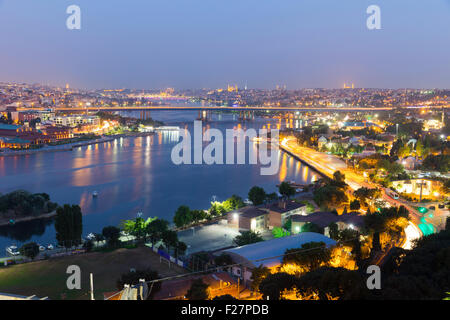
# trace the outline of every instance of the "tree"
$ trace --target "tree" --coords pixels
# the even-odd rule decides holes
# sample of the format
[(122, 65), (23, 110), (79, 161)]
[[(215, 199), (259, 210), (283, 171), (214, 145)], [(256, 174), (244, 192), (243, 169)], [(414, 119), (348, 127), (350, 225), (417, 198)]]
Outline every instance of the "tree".
[(408, 144), (404, 144), (404, 145), (400, 147), (397, 154), (400, 159), (401, 159), (408, 157), (411, 153), (411, 149), (409, 145)]
[(348, 185), (345, 182), (345, 175), (340, 172), (341, 171), (337, 171), (333, 173), (333, 184), (336, 186), (343, 188), (344, 188)]
[(124, 231), (129, 234), (136, 237), (137, 240), (140, 241), (146, 238), (147, 232), (147, 225), (158, 218), (154, 217), (155, 218), (149, 218), (146, 220), (140, 217), (136, 217), (135, 219), (127, 220), (123, 221), (121, 224), (123, 231)]
[(226, 212), (230, 212), (230, 211), (239, 209), (240, 208), (245, 206), (244, 202), (243, 202), (242, 198), (236, 195), (232, 195), (232, 196), (223, 202), (222, 205), (224, 208)]
[(337, 224), (338, 223), (332, 222), (328, 227), (329, 231), (329, 235), (331, 239), (338, 240), (339, 234), (339, 228)]
[(442, 172), (449, 172), (450, 170), (450, 155), (442, 154), (440, 155), (428, 155), (425, 159), (422, 164), (422, 167), (427, 170), (430, 170)]
[(261, 266), (255, 268), (252, 270), (251, 279), (251, 288), (253, 291), (257, 291), (261, 283), (270, 273), (270, 269), (262, 265), (259, 265)]
[(32, 259), (33, 260), (39, 253), (39, 247), (35, 242), (31, 242), (23, 245), (19, 250), (21, 255)]
[(280, 227), (274, 227), (272, 230), (272, 234), (274, 237), (275, 238), (281, 238), (283, 237), (290, 236), (290, 232)]
[(419, 139), (416, 144), (416, 154), (418, 158), (422, 158), (425, 154), (425, 148), (421, 140), (422, 139)]
[(282, 297), (282, 293), (287, 290), (291, 290), (296, 287), (297, 279), (294, 275), (289, 274), (282, 272), (278, 272), (280, 273), (269, 274), (263, 279), (259, 285), (259, 291), (263, 296), (264, 300), (268, 298), (271, 300), (280, 300)]
[(321, 267), (321, 268), (315, 270), (304, 274), (299, 278), (296, 284), (299, 295), (306, 300), (310, 299), (329, 300), (335, 299), (344, 300), (355, 300), (369, 297), (369, 292), (360, 273), (342, 268)]
[(193, 210), (191, 211), (192, 221), (196, 223), (197, 223), (207, 218), (207, 215), (205, 211), (203, 210)]
[(253, 205), (257, 206), (263, 204), (265, 199), (266, 199), (266, 193), (263, 188), (257, 187), (259, 186), (255, 186), (251, 188), (248, 194), (248, 197), (251, 202), (252, 200)]
[(210, 209), (208, 211), (211, 216), (219, 216), (227, 212), (223, 205), (219, 202), (212, 202), (211, 205)]
[(77, 205), (73, 205), (71, 206), (66, 204), (62, 207), (58, 207), (56, 211), (57, 213), (55, 221), (56, 238), (59, 244), (67, 248), (70, 247), (79, 245), (81, 243), (82, 227), (82, 217), (81, 208)]
[(382, 285), (382, 299), (393, 299), (432, 300), (441, 300), (445, 297), (450, 288), (450, 232), (445, 230), (438, 233), (422, 237), (416, 241), (414, 248), (411, 250), (407, 250), (402, 253), (394, 271), (386, 280)]
[(184, 242), (178, 241), (175, 246), (175, 255), (178, 260), (179, 255), (184, 255), (187, 249), (187, 245)]
[(365, 188), (367, 187), (362, 187), (353, 192), (354, 197), (358, 200), (360, 205), (367, 205), (367, 201), (372, 201), (376, 199), (380, 196), (381, 193), (379, 189), (373, 188), (375, 189)]
[(112, 248), (116, 247), (118, 246), (120, 242), (119, 237), (120, 239), (120, 229), (114, 226), (106, 226), (108, 227), (104, 227), (102, 231), (102, 234), (106, 240), (108, 246)]
[(168, 225), (169, 225), (168, 221), (167, 221), (163, 219), (156, 219), (147, 225), (146, 230), (147, 233), (153, 246), (154, 246), (156, 242), (162, 239), (162, 235), (164, 231), (168, 230)]
[[(139, 284), (139, 279), (143, 279), (146, 281), (150, 281), (154, 280), (159, 279), (159, 275), (156, 271), (149, 269), (140, 270), (132, 271), (122, 274), (116, 283), (117, 290), (122, 290), (125, 284), (133, 286)], [(149, 296), (147, 299), (151, 298), (152, 296), (160, 290), (161, 286), (161, 282), (157, 281), (152, 284), (152, 289)], [(139, 298), (139, 292), (138, 295)]]
[(162, 240), (169, 253), (170, 253), (170, 248), (172, 247), (176, 247), (176, 246), (178, 243), (178, 236), (176, 231), (170, 230), (165, 230), (162, 234)]
[(179, 207), (175, 213), (173, 220), (175, 224), (178, 228), (185, 226), (186, 226), (192, 223), (193, 219), (190, 208), (186, 206), (183, 205)]
[(360, 202), (356, 199), (350, 202), (350, 209), (352, 210), (356, 210), (356, 211), (360, 209)]
[(274, 193), (267, 194), (266, 197), (266, 201), (271, 202), (273, 202), (279, 199), (278, 195), (276, 194), (278, 193), (272, 192)]
[(262, 237), (258, 233), (251, 231), (243, 231), (245, 232), (241, 232), (241, 234), (235, 237), (233, 241), (236, 245), (241, 246), (250, 244), (263, 241)]
[(294, 196), (296, 192), (294, 187), (292, 187), (289, 183), (285, 182), (282, 182), (279, 187), (279, 193), (284, 196), (284, 197), (289, 198), (292, 196)]
[(313, 192), (314, 200), (319, 206), (328, 207), (326, 208), (338, 207), (344, 203), (348, 202), (348, 198), (343, 190), (335, 186), (329, 185), (324, 186), (317, 189)]
[(208, 300), (209, 298), (209, 285), (205, 283), (204, 283), (202, 279), (197, 279), (192, 282), (190, 289), (189, 289), (186, 294), (186, 298), (189, 300)]
[(316, 269), (323, 265), (327, 265), (331, 257), (331, 251), (324, 242), (310, 242), (302, 245), (301, 248), (287, 249), (283, 258), (283, 264), (295, 264), (302, 267), (308, 271), (311, 271)]

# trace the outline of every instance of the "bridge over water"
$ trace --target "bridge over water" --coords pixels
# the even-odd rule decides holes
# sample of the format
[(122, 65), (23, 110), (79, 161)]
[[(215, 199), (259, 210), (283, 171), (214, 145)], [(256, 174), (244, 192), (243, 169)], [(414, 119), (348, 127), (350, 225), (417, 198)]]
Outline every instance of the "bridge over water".
[[(135, 106), (113, 107), (101, 107), (97, 106), (81, 107), (63, 107), (51, 108), (55, 111), (68, 112), (105, 111), (111, 112), (118, 111), (164, 111), (162, 110), (171, 111), (184, 110), (203, 111), (201, 110), (208, 111), (286, 111), (290, 112), (301, 111), (305, 112), (310, 111), (326, 112), (327, 111), (341, 112), (358, 111), (365, 112), (388, 111), (395, 109), (391, 107), (382, 107), (378, 108), (372, 107), (326, 107), (292, 107), (288, 106), (268, 107), (250, 107), (238, 106), (234, 107), (224, 106), (193, 106), (189, 105), (173, 106), (161, 105), (159, 106)], [(18, 108), (18, 111), (43, 110), (48, 110), (45, 108)]]

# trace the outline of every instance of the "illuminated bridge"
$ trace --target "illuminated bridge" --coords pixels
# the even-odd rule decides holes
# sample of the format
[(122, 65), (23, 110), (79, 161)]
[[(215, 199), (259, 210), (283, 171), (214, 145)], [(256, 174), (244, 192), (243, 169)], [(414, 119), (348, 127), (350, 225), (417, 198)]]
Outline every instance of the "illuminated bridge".
[[(286, 111), (290, 112), (297, 111), (359, 111), (366, 112), (387, 111), (395, 109), (391, 107), (372, 108), (358, 107), (289, 107), (285, 106), (273, 107), (249, 107), (239, 106), (235, 107), (223, 106), (190, 106), (188, 105), (184, 106), (162, 105), (160, 106), (135, 106), (113, 107), (101, 107), (97, 106), (81, 107), (63, 107), (51, 108), (55, 111), (68, 112), (105, 111), (111, 112), (118, 111), (141, 111), (164, 110), (169, 111), (186, 110), (203, 111), (201, 110), (210, 111)], [(44, 108), (18, 108), (18, 111), (45, 110), (49, 110)]]

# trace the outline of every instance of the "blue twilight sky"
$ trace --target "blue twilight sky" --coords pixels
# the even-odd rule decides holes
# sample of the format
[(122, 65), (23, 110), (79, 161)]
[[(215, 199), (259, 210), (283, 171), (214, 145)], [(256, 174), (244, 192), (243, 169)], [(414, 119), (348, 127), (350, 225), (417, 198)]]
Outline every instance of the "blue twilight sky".
[[(87, 88), (159, 88), (171, 86), (177, 88), (223, 87), (228, 83), (243, 86), (247, 82), (249, 88), (272, 88), (279, 84), (289, 88), (318, 87), (332, 88), (341, 87), (344, 82), (353, 82), (359, 87), (377, 87), (450, 88), (450, 0), (178, 0), (0, 0), (0, 81), (37, 82), (58, 85), (70, 83), (72, 87)], [(72, 4), (78, 4), (82, 10), (82, 28), (79, 32), (66, 29), (66, 8)], [(381, 6), (382, 30), (369, 31), (366, 27), (366, 9), (371, 3)]]

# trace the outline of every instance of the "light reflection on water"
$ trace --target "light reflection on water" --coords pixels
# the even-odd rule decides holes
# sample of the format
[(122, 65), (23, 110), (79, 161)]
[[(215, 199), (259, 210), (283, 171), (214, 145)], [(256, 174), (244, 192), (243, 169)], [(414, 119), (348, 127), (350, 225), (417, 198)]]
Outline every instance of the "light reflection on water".
[[(220, 202), (235, 193), (246, 199), (249, 188), (255, 185), (262, 186), (268, 192), (276, 192), (276, 184), (285, 180), (294, 180), (299, 183), (310, 183), (316, 174), (310, 169), (286, 154), (278, 150), (279, 172), (273, 176), (260, 176), (260, 165), (174, 165), (170, 158), (172, 148), (179, 140), (179, 132), (161, 132), (153, 136), (130, 138), (119, 138), (110, 142), (78, 148), (70, 152), (42, 153), (17, 157), (0, 157), (0, 192), (4, 193), (19, 189), (23, 189), (33, 192), (44, 192), (49, 193), (53, 201), (60, 203), (80, 204), (83, 214), (84, 236), (90, 232), (100, 232), (105, 225), (117, 225), (124, 219), (134, 218), (137, 212), (143, 212), (145, 216), (157, 216), (171, 221), (173, 214), (179, 205), (185, 204), (193, 208), (204, 209), (209, 207), (212, 195), (216, 195)], [(54, 243), (55, 232), (52, 224), (36, 222), (37, 227), (26, 226), (23, 236), (18, 237), (20, 224), (16, 225), (16, 232), (0, 232), (0, 248), (10, 245), (13, 240), (7, 238), (14, 237), (18, 242), (33, 240), (43, 244)], [(231, 128), (268, 127), (267, 121), (238, 124), (223, 114), (223, 122), (212, 122), (209, 127), (220, 129), (225, 137), (225, 129)], [(192, 133), (192, 122), (176, 123)], [(94, 190), (99, 192), (98, 198), (91, 197)], [(256, 151), (257, 145), (252, 143), (251, 148)]]

